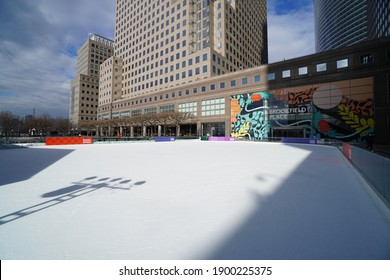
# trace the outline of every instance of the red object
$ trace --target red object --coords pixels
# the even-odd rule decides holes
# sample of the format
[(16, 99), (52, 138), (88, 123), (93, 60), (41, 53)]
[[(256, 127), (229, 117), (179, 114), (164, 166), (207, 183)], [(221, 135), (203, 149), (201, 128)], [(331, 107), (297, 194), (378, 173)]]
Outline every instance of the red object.
[(343, 143), (343, 149), (342, 151), (345, 157), (350, 161), (352, 161), (352, 147), (351, 145), (347, 143)]
[(253, 94), (251, 97), (251, 99), (253, 102), (260, 101), (262, 98), (260, 94)]
[(46, 145), (63, 145), (82, 144), (92, 144), (93, 142), (92, 137), (47, 137), (46, 140)]
[(330, 129), (330, 126), (328, 122), (324, 120), (320, 120), (318, 123), (319, 129), (320, 127), (321, 132), (327, 133)]

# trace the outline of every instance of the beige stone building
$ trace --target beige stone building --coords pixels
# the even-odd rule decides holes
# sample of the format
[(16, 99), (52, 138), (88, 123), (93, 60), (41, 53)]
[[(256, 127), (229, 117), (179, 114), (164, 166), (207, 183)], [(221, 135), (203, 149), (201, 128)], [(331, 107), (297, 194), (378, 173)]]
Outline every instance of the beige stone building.
[(77, 56), (77, 65), (76, 76), (71, 82), (70, 102), (69, 113), (69, 118), (73, 128), (77, 130), (80, 121), (85, 121), (96, 120), (97, 116), (99, 88), (99, 68), (101, 63), (113, 55), (114, 45), (113, 41), (95, 34), (90, 36), (86, 42), (79, 48)]
[(123, 66), (122, 99), (130, 99), (142, 96), (148, 97), (158, 91), (243, 69), (251, 68), (267, 63), (268, 56), (267, 51), (266, 0), (249, 0), (245, 1), (227, 0), (185, 0), (181, 1), (173, 0), (142, 1), (116, 0), (115, 50), (115, 55), (123, 59)]
[(100, 66), (99, 89), (99, 101), (98, 108), (100, 119), (105, 120), (113, 118), (112, 111), (112, 104), (117, 101), (122, 99), (122, 73), (123, 61), (118, 57), (113, 56), (103, 62)]

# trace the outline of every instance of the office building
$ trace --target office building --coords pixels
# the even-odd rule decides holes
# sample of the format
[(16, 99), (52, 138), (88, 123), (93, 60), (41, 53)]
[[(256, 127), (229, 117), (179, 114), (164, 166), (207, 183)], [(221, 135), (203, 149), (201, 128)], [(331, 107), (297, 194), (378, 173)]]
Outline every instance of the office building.
[[(390, 62), (390, 36), (379, 38), (351, 46), (234, 72), (159, 90), (148, 96), (140, 96), (130, 99), (120, 99), (112, 103), (112, 115), (114, 122), (101, 123), (105, 136), (110, 131), (115, 135), (121, 134), (125, 137), (151, 137), (161, 135), (194, 136), (208, 135), (213, 136), (230, 136), (255, 140), (270, 139), (279, 139), (283, 137), (312, 137), (348, 141), (363, 142), (369, 133), (375, 133), (375, 142), (379, 144), (390, 144), (390, 72), (388, 66)], [(182, 121), (167, 123), (162, 118), (166, 112), (190, 113), (192, 117)]]
[(100, 66), (99, 91), (99, 113), (102, 120), (110, 119), (110, 115), (112, 118), (112, 103), (121, 100), (122, 92), (121, 93), (122, 85), (122, 74), (123, 60), (117, 57), (113, 56), (103, 62)]
[(89, 36), (88, 40), (79, 48), (77, 55), (77, 65), (76, 76), (71, 82), (70, 102), (69, 113), (69, 118), (73, 129), (78, 130), (79, 122), (84, 121), (97, 120), (99, 85), (99, 68), (101, 63), (113, 55), (114, 42), (97, 34), (94, 34)]
[(334, 0), (314, 0), (315, 20), (315, 29), (316, 51), (319, 52), (347, 46), (367, 40), (378, 38), (390, 35), (390, 2), (386, 0)]
[(245, 1), (227, 0), (185, 0), (181, 1), (171, 0), (142, 1), (116, 0), (115, 48), (115, 55), (123, 60), (122, 98), (129, 99), (151, 95), (157, 91), (231, 72), (251, 68), (267, 63), (268, 59), (267, 45), (266, 0), (249, 0)]
[(371, 39), (382, 37), (390, 35), (390, 1), (386, 0), (372, 0), (368, 2), (368, 37)]

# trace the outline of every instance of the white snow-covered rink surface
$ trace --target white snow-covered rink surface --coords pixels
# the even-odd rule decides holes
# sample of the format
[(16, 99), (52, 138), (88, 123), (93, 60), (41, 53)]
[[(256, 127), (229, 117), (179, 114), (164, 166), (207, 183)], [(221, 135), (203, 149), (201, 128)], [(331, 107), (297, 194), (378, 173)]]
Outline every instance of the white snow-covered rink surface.
[(0, 259), (117, 259), (177, 259), (181, 260), (202, 259), (316, 259), (390, 259), (390, 213), (375, 196), (368, 185), (336, 148), (316, 145), (290, 145), (273, 143), (178, 141), (165, 143), (143, 142), (116, 144), (35, 147), (0, 151)]

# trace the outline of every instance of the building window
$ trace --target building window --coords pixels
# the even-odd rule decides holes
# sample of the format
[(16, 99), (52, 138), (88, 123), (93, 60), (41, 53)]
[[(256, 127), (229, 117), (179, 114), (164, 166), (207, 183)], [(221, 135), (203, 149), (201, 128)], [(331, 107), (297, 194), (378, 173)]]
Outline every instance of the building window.
[(322, 64), (317, 64), (316, 67), (316, 71), (318, 72), (322, 72), (327, 70), (327, 64), (325, 63), (320, 63)]
[(245, 77), (243, 78), (242, 79), (242, 84), (244, 85), (248, 84), (248, 79), (249, 78)]
[(283, 71), (282, 72), (282, 76), (283, 78), (287, 78), (291, 77), (291, 70), (285, 70)]
[(304, 66), (306, 67), (300, 67), (298, 70), (299, 75), (307, 75), (308, 73), (308, 67)]
[(215, 90), (215, 84), (211, 84), (213, 85), (210, 85), (210, 90)]
[(142, 114), (142, 110), (140, 109), (136, 109), (138, 110), (133, 110), (131, 111), (131, 115), (132, 117), (141, 115)]
[(161, 113), (168, 112), (174, 112), (174, 106), (173, 104), (171, 105), (160, 106), (160, 111)]
[(236, 81), (235, 80), (231, 80), (230, 83), (230, 84), (231, 87), (235, 87), (236, 85)]
[(371, 54), (366, 54), (368, 55), (364, 55), (360, 56), (360, 63), (363, 64), (368, 64), (373, 63), (373, 55)]
[(156, 112), (156, 107), (151, 107), (153, 108), (148, 108), (144, 109), (144, 114), (155, 114)]
[(218, 98), (216, 99), (202, 100), (201, 105), (202, 103), (202, 108), (201, 115), (204, 116), (223, 115), (225, 114), (225, 98)]
[(348, 59), (344, 59), (340, 60), (337, 60), (337, 69), (344, 68), (345, 68), (349, 66), (348, 63)]
[(275, 73), (268, 73), (268, 80), (270, 81), (271, 80), (275, 80)]
[(223, 89), (225, 88), (225, 82), (221, 82), (220, 84), (220, 88)]
[(253, 77), (253, 82), (256, 83), (261, 81), (261, 79), (260, 75), (257, 75)]
[(195, 116), (197, 116), (197, 102), (190, 102), (186, 103), (183, 103), (178, 105), (178, 111), (181, 112), (186, 113), (190, 113)]

